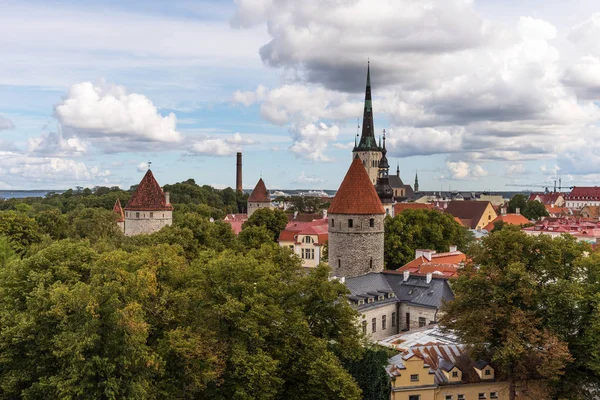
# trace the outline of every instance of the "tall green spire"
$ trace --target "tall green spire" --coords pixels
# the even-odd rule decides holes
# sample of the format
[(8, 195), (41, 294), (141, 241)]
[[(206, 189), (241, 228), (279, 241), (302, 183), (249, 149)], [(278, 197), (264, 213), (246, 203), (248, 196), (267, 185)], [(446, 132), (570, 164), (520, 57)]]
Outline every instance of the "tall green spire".
[(366, 87), (362, 129), (362, 134), (358, 146), (354, 147), (354, 151), (379, 151), (382, 149), (377, 144), (374, 134), (373, 114), (372, 103), (370, 77), (370, 64), (368, 63)]
[(414, 190), (415, 192), (419, 192), (419, 185), (418, 178), (418, 174), (416, 171), (415, 177)]

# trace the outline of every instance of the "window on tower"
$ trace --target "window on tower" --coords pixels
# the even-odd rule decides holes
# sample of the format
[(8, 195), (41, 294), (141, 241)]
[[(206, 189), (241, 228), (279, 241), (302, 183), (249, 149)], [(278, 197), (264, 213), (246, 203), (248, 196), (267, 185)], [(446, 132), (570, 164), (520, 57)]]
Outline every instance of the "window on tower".
[(348, 226), (349, 228), (353, 228), (353, 219), (348, 219)]
[(369, 221), (369, 225), (371, 228), (375, 227), (375, 221), (372, 217)]

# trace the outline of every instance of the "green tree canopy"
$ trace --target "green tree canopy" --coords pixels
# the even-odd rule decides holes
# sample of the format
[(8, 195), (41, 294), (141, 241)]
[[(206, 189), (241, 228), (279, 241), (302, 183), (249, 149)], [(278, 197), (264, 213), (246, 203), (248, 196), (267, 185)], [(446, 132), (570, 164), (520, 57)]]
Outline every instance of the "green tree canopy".
[(384, 248), (385, 268), (390, 269), (396, 269), (414, 259), (415, 250), (421, 248), (433, 249), (439, 252), (448, 251), (450, 245), (456, 245), (459, 249), (464, 251), (473, 240), (472, 234), (458, 223), (451, 215), (434, 210), (407, 210), (391, 218), (385, 218), (385, 233)]
[(517, 209), (519, 209), (521, 213), (525, 210), (527, 203), (528, 197), (523, 194), (516, 194), (516, 195), (512, 197), (508, 203), (507, 208), (507, 212), (510, 213), (516, 213)]
[(600, 258), (596, 255), (585, 257), (588, 247), (569, 236), (553, 239), (547, 235), (531, 236), (523, 234), (518, 228), (507, 226), (482, 240), (481, 246), (473, 248), (472, 257), (473, 263), (465, 268), (453, 286), (456, 299), (445, 307), (441, 324), (456, 331), (463, 342), (473, 344), (476, 354), (483, 354), (495, 363), (502, 379), (507, 379), (512, 383), (511, 390), (513, 397), (516, 382), (534, 379), (548, 382), (555, 391), (548, 396), (567, 397), (571, 399), (590, 399), (588, 391), (600, 382), (599, 343), (592, 338), (600, 334), (600, 310), (598, 306), (598, 289), (600, 273)]
[(525, 207), (522, 211), (522, 215), (531, 220), (537, 220), (544, 216), (548, 216), (549, 214), (545, 207), (541, 202), (534, 200), (528, 200)]
[(256, 210), (243, 225), (242, 229), (254, 226), (265, 226), (270, 233), (273, 241), (277, 241), (282, 230), (284, 230), (287, 225), (288, 221), (286, 214), (282, 211), (278, 209), (261, 208)]

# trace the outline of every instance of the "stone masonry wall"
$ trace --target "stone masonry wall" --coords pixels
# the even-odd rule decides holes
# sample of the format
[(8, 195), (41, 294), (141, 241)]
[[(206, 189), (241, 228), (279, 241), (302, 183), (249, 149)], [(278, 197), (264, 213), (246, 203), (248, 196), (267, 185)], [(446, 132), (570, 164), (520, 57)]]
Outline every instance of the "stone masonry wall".
[[(438, 320), (440, 316), (439, 311), (436, 317), (436, 309), (429, 308), (406, 304), (401, 304), (399, 313), (400, 323), (400, 329), (404, 331), (405, 330), (413, 330), (419, 328), (419, 318), (425, 318), (426, 326)], [(409, 313), (410, 321), (410, 326), (407, 325), (406, 320), (406, 314)]]
[[(328, 259), (333, 275), (350, 277), (362, 275), (371, 272), (378, 272), (383, 271), (384, 262), (383, 258), (384, 242), (384, 215), (355, 215), (329, 214), (329, 233), (328, 244), (329, 248)], [(374, 219), (374, 227), (370, 227), (370, 219)], [(353, 227), (349, 227), (349, 220), (353, 221)]]
[(125, 211), (125, 235), (130, 236), (141, 234), (150, 234), (159, 230), (165, 226), (172, 225), (172, 211)]
[(248, 202), (247, 205), (247, 212), (248, 218), (257, 210), (260, 208), (271, 208), (271, 204), (266, 202)]
[[(364, 320), (366, 323), (366, 334), (373, 340), (380, 340), (399, 333), (398, 303), (391, 303), (383, 306), (369, 309), (362, 311), (358, 310), (360, 314), (359, 319), (359, 329), (362, 330), (363, 322)], [(386, 329), (383, 329), (383, 316), (385, 316), (386, 325)], [(373, 318), (376, 322), (376, 329), (373, 333)], [(394, 322), (394, 326), (392, 326), (392, 322)]]

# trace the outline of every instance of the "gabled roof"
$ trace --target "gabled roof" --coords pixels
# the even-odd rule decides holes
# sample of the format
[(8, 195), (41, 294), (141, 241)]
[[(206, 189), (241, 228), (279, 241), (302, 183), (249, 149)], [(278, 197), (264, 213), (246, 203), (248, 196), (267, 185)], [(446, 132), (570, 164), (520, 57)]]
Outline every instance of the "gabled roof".
[(556, 193), (531, 193), (531, 194), (528, 200), (537, 200), (543, 204), (548, 205), (554, 204), (562, 197), (562, 193), (554, 192)]
[(361, 215), (376, 214), (385, 214), (385, 211), (374, 187), (360, 159), (355, 157), (331, 204), (328, 213), (333, 214), (357, 214)]
[(413, 273), (423, 274), (432, 273), (451, 278), (455, 278), (457, 276), (462, 264), (466, 262), (466, 255), (458, 250), (454, 252), (440, 253), (433, 253), (430, 260), (423, 256), (418, 257), (396, 270), (396, 271), (401, 272), (408, 271), (412, 274)]
[(260, 178), (254, 189), (248, 199), (249, 202), (269, 202), (270, 204), (270, 197), (264, 182), (262, 178)]
[(113, 208), (113, 212), (117, 214), (118, 216), (117, 222), (124, 222), (124, 213), (119, 199), (117, 199)]
[(492, 204), (488, 201), (450, 201), (445, 211), (455, 217), (461, 220), (462, 224), (472, 229), (476, 229), (478, 223), (481, 219), (489, 204)]
[(174, 209), (171, 204), (166, 204), (165, 194), (149, 169), (142, 179), (125, 208), (125, 210), (142, 211), (170, 211)]
[(528, 224), (531, 222), (527, 218), (520, 214), (508, 214), (504, 215), (500, 215), (493, 220), (487, 225), (483, 228), (490, 232), (494, 228), (494, 224), (499, 221), (503, 221), (506, 225), (519, 225), (517, 226)]

